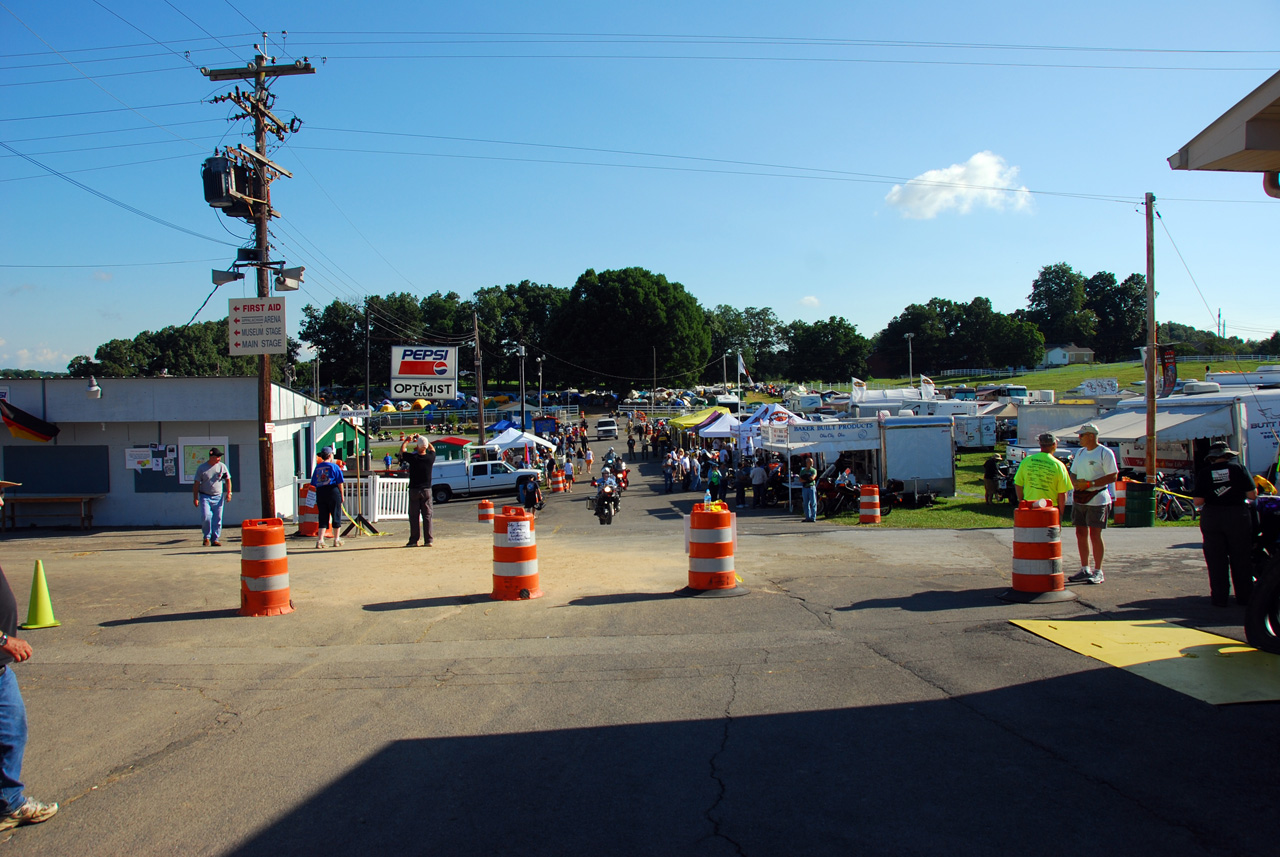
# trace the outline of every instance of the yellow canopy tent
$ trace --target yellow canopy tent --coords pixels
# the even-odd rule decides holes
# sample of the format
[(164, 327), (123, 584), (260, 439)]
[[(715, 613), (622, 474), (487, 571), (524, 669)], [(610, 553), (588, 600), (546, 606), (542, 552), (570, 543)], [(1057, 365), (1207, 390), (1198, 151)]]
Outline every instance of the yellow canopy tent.
[(674, 427), (684, 430), (689, 430), (699, 425), (715, 414), (720, 413), (730, 414), (729, 408), (718, 406), (713, 406), (694, 413), (670, 419), (669, 424)]

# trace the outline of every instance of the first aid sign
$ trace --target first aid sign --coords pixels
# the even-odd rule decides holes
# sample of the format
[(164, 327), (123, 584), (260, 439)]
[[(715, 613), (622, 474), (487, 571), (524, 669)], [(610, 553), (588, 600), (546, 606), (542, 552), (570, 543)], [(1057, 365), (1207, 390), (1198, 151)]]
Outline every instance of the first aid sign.
[(391, 399), (452, 398), (456, 395), (457, 364), (457, 348), (453, 346), (419, 345), (398, 345), (391, 348)]

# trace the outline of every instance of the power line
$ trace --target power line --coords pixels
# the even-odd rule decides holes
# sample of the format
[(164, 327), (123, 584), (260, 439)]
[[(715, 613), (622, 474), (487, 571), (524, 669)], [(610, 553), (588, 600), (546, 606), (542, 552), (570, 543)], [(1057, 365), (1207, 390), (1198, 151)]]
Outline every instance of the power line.
[(203, 101), (182, 101), (153, 105), (140, 106), (136, 108), (130, 107), (113, 108), (65, 113), (20, 117), (0, 117), (0, 122), (29, 121), (62, 118), (73, 118), (86, 116), (124, 112), (136, 112), (140, 110), (148, 110), (184, 106), (193, 106), (203, 104)]
[(153, 262), (82, 264), (61, 264), (57, 265), (41, 264), (36, 265), (0, 263), (0, 268), (35, 269), (88, 269), (146, 267), (218, 262), (221, 261), (221, 257), (212, 257), (214, 258), (163, 261)]
[(14, 149), (5, 142), (0, 141), (0, 146), (34, 165), (103, 200), (153, 222), (198, 238), (229, 246), (234, 246), (225, 241), (202, 234), (178, 225), (151, 214), (119, 200), (80, 182)]

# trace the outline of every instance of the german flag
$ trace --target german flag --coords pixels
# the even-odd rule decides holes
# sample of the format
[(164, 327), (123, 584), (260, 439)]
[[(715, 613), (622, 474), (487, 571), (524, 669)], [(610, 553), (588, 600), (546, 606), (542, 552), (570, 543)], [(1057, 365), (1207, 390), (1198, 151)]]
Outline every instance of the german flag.
[(60, 431), (58, 427), (20, 409), (3, 400), (0, 400), (0, 416), (13, 437), (27, 439), (42, 442), (47, 442), (58, 435)]

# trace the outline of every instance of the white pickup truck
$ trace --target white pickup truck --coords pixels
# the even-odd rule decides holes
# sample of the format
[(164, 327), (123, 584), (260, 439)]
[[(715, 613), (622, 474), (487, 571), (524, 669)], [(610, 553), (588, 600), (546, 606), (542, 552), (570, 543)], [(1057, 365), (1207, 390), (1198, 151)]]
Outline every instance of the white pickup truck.
[(436, 462), (432, 470), (432, 495), (434, 503), (445, 503), (455, 496), (463, 496), (485, 494), (508, 494), (514, 498), (516, 494), (516, 485), (521, 476), (527, 476), (537, 480), (540, 476), (540, 471), (533, 469), (516, 469), (502, 460), (480, 461), (450, 460)]

